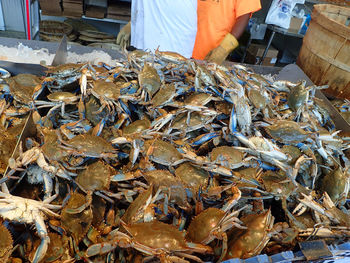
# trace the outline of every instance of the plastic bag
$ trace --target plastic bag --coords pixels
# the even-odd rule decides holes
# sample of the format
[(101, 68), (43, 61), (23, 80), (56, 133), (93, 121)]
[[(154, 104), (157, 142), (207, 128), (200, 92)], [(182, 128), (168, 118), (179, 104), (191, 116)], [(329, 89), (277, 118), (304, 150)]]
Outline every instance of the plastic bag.
[(292, 14), (292, 10), (294, 9), (295, 5), (299, 3), (303, 4), (305, 0), (273, 0), (266, 18), (265, 23), (269, 24), (273, 24), (283, 28), (288, 29), (290, 25), (290, 22)]
[(306, 15), (302, 26), (299, 32), (301, 34), (305, 35), (310, 23), (311, 19), (311, 17), (309, 13), (308, 15)]

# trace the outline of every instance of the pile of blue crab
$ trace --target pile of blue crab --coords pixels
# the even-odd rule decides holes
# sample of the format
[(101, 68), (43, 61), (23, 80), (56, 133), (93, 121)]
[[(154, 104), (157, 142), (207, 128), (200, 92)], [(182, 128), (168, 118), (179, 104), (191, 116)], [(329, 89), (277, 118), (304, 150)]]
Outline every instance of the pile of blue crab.
[[(233, 258), (249, 258), (261, 253), (270, 254), (296, 249), (300, 241), (321, 239), (331, 245), (347, 241), (350, 234), (350, 220), (347, 200), (350, 184), (348, 170), (349, 162), (346, 151), (349, 146), (348, 138), (336, 129), (323, 102), (315, 97), (315, 91), (325, 87), (307, 86), (303, 80), (299, 82), (277, 81), (260, 75), (241, 65), (220, 66), (186, 59), (174, 53), (164, 52), (148, 53), (134, 50), (112, 67), (105, 64), (67, 64), (48, 68), (45, 76), (2, 74), (0, 118), (1, 137), (0, 246), (0, 262), (138, 262), (218, 262)], [(36, 132), (19, 143), (17, 155), (11, 155), (26, 118), (32, 118)]]
[(345, 122), (346, 120), (349, 124), (350, 122), (350, 101), (347, 99), (341, 99), (337, 98), (332, 100), (331, 101), (331, 102), (335, 108), (339, 111), (340, 115), (344, 118)]

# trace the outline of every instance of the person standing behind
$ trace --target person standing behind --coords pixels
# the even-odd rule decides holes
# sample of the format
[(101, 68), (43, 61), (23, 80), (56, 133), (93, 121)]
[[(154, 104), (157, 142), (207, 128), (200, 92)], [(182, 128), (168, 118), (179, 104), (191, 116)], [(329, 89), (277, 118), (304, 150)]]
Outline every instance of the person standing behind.
[(190, 58), (192, 54), (197, 30), (197, 0), (132, 0), (131, 13), (131, 21), (121, 29), (116, 42), (123, 47), (128, 46), (131, 33), (131, 46), (138, 49), (154, 51), (157, 49), (161, 51), (169, 51), (176, 52), (185, 57)]
[(204, 59), (210, 62), (221, 64), (232, 51), (239, 45), (237, 40), (242, 34), (247, 26), (252, 13), (261, 9), (260, 0), (198, 0), (197, 15), (198, 15), (197, 32), (195, 43), (192, 56), (196, 59), (202, 60)]

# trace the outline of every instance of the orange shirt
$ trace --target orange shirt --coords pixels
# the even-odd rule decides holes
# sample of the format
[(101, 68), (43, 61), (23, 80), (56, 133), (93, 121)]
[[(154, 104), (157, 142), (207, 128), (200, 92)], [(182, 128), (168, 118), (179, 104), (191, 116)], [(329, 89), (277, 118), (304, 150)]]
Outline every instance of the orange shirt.
[(237, 18), (245, 14), (256, 12), (261, 8), (260, 0), (198, 0), (197, 7), (197, 14), (198, 18), (197, 25), (197, 33), (192, 56), (193, 58), (203, 60), (209, 51), (213, 49), (219, 45), (227, 33), (231, 33)]

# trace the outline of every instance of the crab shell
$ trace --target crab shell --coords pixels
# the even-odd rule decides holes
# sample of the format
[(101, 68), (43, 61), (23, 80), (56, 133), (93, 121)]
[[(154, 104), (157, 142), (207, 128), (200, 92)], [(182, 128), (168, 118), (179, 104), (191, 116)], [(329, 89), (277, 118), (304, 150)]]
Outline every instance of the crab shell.
[(13, 241), (12, 236), (8, 229), (1, 223), (0, 226), (0, 262), (7, 262), (8, 259), (12, 252), (13, 245)]
[(287, 100), (289, 106), (293, 111), (297, 111), (306, 101), (308, 98), (309, 91), (305, 88), (305, 84), (307, 84), (303, 81), (298, 85), (294, 87), (292, 87)]
[(191, 164), (187, 162), (180, 165), (179, 166), (175, 171), (175, 173), (176, 177), (180, 178), (182, 182), (186, 185), (191, 188), (192, 188), (196, 193), (200, 187), (205, 187), (208, 185), (209, 177), (209, 172), (205, 170), (192, 165)]
[[(171, 225), (158, 221), (151, 221), (153, 222), (138, 223), (130, 225), (123, 225), (129, 234), (133, 237), (134, 241), (140, 244), (144, 245), (153, 249), (164, 249), (170, 252), (175, 251), (190, 251), (194, 248), (189, 245), (184, 236), (184, 233), (179, 231), (175, 226)], [(209, 247), (198, 244), (194, 244), (197, 246), (204, 249), (210, 254), (213, 250)]]
[(92, 91), (93, 95), (94, 95), (99, 98), (99, 97), (103, 97), (112, 100), (116, 100), (119, 98), (120, 94), (120, 90), (116, 84), (112, 82), (107, 82), (103, 80), (97, 80), (93, 81), (93, 87)]
[(50, 101), (57, 102), (63, 101), (63, 102), (67, 103), (71, 103), (77, 101), (78, 97), (73, 94), (74, 93), (69, 92), (57, 91), (59, 92), (55, 92), (48, 95), (47, 97)]
[(150, 97), (153, 97), (156, 92), (160, 89), (161, 83), (160, 78), (158, 74), (156, 69), (146, 63), (145, 63), (143, 68), (141, 72), (138, 76), (139, 82), (141, 88), (146, 90)]
[(281, 151), (291, 157), (291, 160), (287, 163), (291, 164), (294, 164), (297, 160), (302, 154), (302, 152), (296, 146), (290, 145), (283, 145), (283, 148), (282, 146)]
[(6, 81), (8, 82), (10, 90), (11, 95), (13, 96), (15, 100), (23, 104), (28, 104), (39, 95), (42, 90), (41, 82), (40, 78), (34, 75), (30, 74), (19, 74), (14, 77), (10, 78), (9, 77)]
[(102, 111), (102, 112), (97, 113), (100, 107), (100, 105), (96, 97), (94, 96), (90, 96), (88, 100), (85, 104), (85, 111), (86, 119), (90, 121), (94, 126), (98, 125), (102, 118), (104, 118), (107, 113), (107, 109), (105, 107)]
[(162, 140), (157, 139), (157, 140), (146, 141), (145, 144), (146, 151), (149, 153), (149, 157), (151, 161), (164, 165), (175, 165), (182, 161), (182, 156), (180, 153), (172, 144)]
[(266, 245), (270, 238), (268, 234), (269, 229), (271, 229), (273, 225), (274, 219), (272, 215), (270, 209), (265, 212), (260, 214), (251, 214), (244, 217), (240, 219), (247, 228), (246, 230), (236, 229), (232, 229), (229, 234), (229, 239), (228, 250), (225, 259), (236, 258), (240, 258), (244, 259), (252, 257), (258, 255)]
[(76, 182), (80, 184), (83, 188), (84, 189), (88, 191), (103, 190), (109, 190), (110, 180), (114, 169), (112, 167), (100, 160), (98, 161), (93, 163), (89, 165), (88, 165), (87, 169), (86, 169), (79, 173), (78, 177), (76, 178)]
[(59, 65), (54, 67), (51, 67), (46, 71), (48, 75), (56, 75), (60, 77), (68, 76), (75, 72), (78, 72), (85, 64), (66, 63), (66, 64)]
[(138, 120), (133, 122), (127, 126), (124, 127), (122, 131), (123, 133), (123, 135), (128, 135), (136, 133), (139, 133), (146, 129), (150, 128), (151, 124), (151, 122), (147, 119), (141, 119), (143, 120)]
[(217, 227), (226, 214), (223, 210), (217, 208), (211, 207), (202, 212), (193, 219), (190, 224), (187, 230), (187, 237), (194, 242), (199, 243), (203, 243), (204, 240), (208, 238), (213, 228)]
[(79, 156), (80, 155), (94, 157), (99, 157), (104, 154), (107, 153), (115, 153), (116, 151), (112, 145), (111, 143), (100, 137), (88, 134), (81, 134), (83, 135), (78, 135), (73, 138), (66, 143), (73, 148)]
[(127, 224), (129, 224), (138, 223), (142, 221), (144, 213), (144, 209), (143, 209), (148, 199), (152, 196), (153, 189), (152, 185), (149, 189), (139, 194), (137, 198), (130, 204), (121, 219), (121, 220)]
[(266, 191), (275, 195), (280, 196), (282, 195), (287, 197), (290, 196), (295, 188), (294, 184), (290, 181), (286, 179), (289, 178), (284, 174), (282, 172), (266, 171), (260, 177), (263, 183), (264, 187)]
[(167, 84), (161, 88), (152, 99), (151, 102), (151, 103), (153, 107), (157, 107), (161, 106), (166, 103), (173, 98), (176, 91), (175, 86), (174, 84)]
[(159, 51), (158, 48), (155, 52), (156, 56), (160, 57), (163, 60), (167, 62), (179, 64), (183, 63), (187, 61), (187, 58), (175, 52), (165, 51)]
[(44, 143), (41, 148), (42, 151), (46, 158), (51, 161), (59, 161), (63, 159), (65, 157), (69, 155), (65, 150), (61, 149), (58, 147), (59, 145), (57, 141), (58, 137), (55, 131), (45, 127), (44, 127), (40, 130), (44, 137)]
[(190, 117), (190, 119), (188, 123), (187, 122), (187, 117), (188, 117), (187, 113), (182, 113), (176, 116), (174, 120), (171, 128), (176, 129), (180, 129), (180, 130), (184, 129), (193, 130), (197, 128), (195, 127), (202, 127), (210, 118), (211, 117), (207, 116), (201, 114), (197, 112), (193, 112)]
[(82, 240), (88, 231), (91, 225), (93, 217), (93, 214), (90, 206), (84, 209), (80, 212), (80, 208), (84, 208), (84, 207), (88, 201), (86, 199), (84, 195), (75, 192), (72, 195), (67, 204), (62, 211), (61, 216), (61, 222), (64, 229), (73, 236), (74, 239), (77, 244)]
[(211, 161), (222, 165), (228, 168), (234, 169), (239, 167), (242, 166), (241, 163), (243, 159), (244, 154), (237, 150), (232, 147), (226, 146), (221, 146), (213, 149), (211, 153), (210, 152), (210, 157)]
[(299, 124), (293, 121), (279, 120), (277, 121), (276, 121), (271, 125), (265, 128), (267, 132), (273, 139), (283, 141), (281, 142), (290, 143), (296, 143), (304, 141), (309, 137), (310, 137), (310, 133), (307, 132), (302, 129), (299, 125)]
[(160, 188), (165, 188), (167, 189), (166, 193), (168, 194), (170, 198), (169, 200), (171, 203), (175, 203), (181, 207), (186, 208), (190, 207), (187, 201), (187, 197), (184, 185), (179, 179), (172, 175), (169, 171), (165, 170), (152, 170), (147, 172), (146, 172), (144, 176), (148, 183), (153, 185), (153, 195)]
[(184, 103), (187, 105), (199, 106), (203, 106), (205, 105), (211, 100), (212, 96), (212, 95), (205, 93), (195, 93), (185, 98)]
[(5, 171), (8, 164), (8, 161), (12, 154), (12, 153), (16, 146), (16, 141), (17, 141), (16, 137), (12, 135), (6, 130), (2, 128), (0, 128), (1, 135), (0, 140), (0, 174), (4, 174)]
[(327, 193), (334, 203), (337, 203), (342, 197), (346, 198), (349, 187), (349, 175), (343, 173), (342, 169), (339, 165), (339, 167), (325, 175), (321, 181), (320, 188), (320, 190)]
[(205, 85), (209, 85), (214, 86), (216, 85), (216, 82), (214, 77), (208, 69), (203, 65), (204, 66), (197, 64), (199, 63), (194, 62), (196, 69), (199, 73), (200, 80), (204, 82)]
[(262, 92), (256, 89), (250, 89), (248, 93), (248, 97), (251, 102), (254, 106), (254, 107), (258, 109), (262, 109), (266, 107), (267, 105), (267, 101), (265, 97), (260, 93)]

